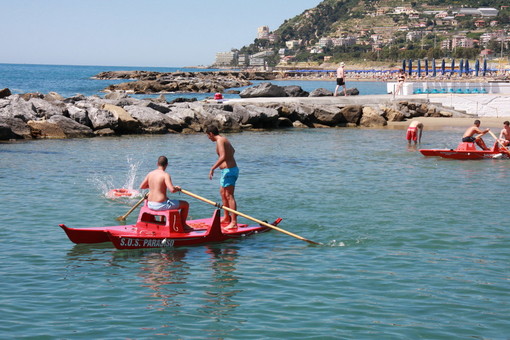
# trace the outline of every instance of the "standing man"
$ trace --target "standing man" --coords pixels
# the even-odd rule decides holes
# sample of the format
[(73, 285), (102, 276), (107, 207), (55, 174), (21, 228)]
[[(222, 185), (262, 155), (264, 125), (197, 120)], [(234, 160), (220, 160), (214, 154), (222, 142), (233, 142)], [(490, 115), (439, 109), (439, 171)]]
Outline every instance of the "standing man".
[(500, 133), (499, 138), (500, 142), (505, 146), (506, 146), (510, 145), (510, 122), (508, 121), (503, 122), (504, 126)]
[(343, 86), (344, 96), (347, 96), (346, 88), (345, 83), (345, 68), (344, 70), (345, 63), (343, 62), (341, 62), (336, 72), (337, 76), (336, 82), (337, 82), (336, 88), (335, 89), (334, 96), (337, 96), (337, 93), (340, 86)]
[(189, 203), (182, 200), (169, 200), (166, 193), (167, 189), (172, 193), (182, 190), (179, 186), (174, 186), (171, 179), (170, 174), (165, 171), (168, 165), (168, 159), (164, 156), (159, 156), (157, 163), (157, 168), (148, 174), (140, 185), (140, 189), (149, 189), (148, 200), (147, 207), (153, 210), (170, 210), (177, 209), (181, 210), (181, 222), (185, 231), (191, 231), (195, 230), (186, 224), (189, 208)]
[[(474, 125), (468, 128), (465, 132), (462, 139), (462, 142), (476, 142), (477, 145), (484, 150), (489, 150), (481, 137), (483, 135), (490, 131), (490, 129), (483, 130), (483, 131), (479, 129), (480, 124), (481, 124), (480, 120), (474, 120)], [(477, 133), (480, 135), (476, 137), (473, 136)]]
[(421, 143), (421, 140), (423, 128), (423, 123), (417, 120), (413, 120), (410, 124), (407, 130), (406, 136), (407, 142), (408, 140), (408, 145), (411, 145), (411, 141), (414, 141), (414, 145), (418, 144), (416, 143)]
[[(218, 156), (218, 160), (212, 166), (209, 173), (209, 180), (213, 178), (214, 171), (217, 167), (221, 169), (220, 188), (220, 193), (223, 206), (227, 207), (236, 211), (237, 209), (236, 201), (234, 196), (235, 184), (239, 174), (239, 169), (234, 158), (235, 150), (227, 138), (220, 135), (217, 126), (209, 126), (206, 130), (206, 134), (211, 141), (216, 143), (216, 152)], [(225, 230), (237, 228), (237, 215), (225, 211), (225, 216), (221, 223), (230, 223), (224, 228)]]

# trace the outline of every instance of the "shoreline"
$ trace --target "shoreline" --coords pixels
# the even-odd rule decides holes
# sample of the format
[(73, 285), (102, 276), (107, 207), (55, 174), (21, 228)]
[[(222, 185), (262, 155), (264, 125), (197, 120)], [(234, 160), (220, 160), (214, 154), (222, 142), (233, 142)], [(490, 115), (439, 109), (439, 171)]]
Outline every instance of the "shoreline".
[(418, 120), (424, 124), (424, 131), (429, 130), (446, 130), (463, 131), (473, 124), (474, 120), (479, 119), (481, 122), (481, 129), (489, 128), (497, 135), (499, 135), (499, 131), (503, 128), (503, 122), (510, 119), (508, 117), (418, 117), (415, 119), (409, 119), (405, 121), (394, 121), (388, 122), (387, 129), (391, 129), (406, 130), (411, 120)]

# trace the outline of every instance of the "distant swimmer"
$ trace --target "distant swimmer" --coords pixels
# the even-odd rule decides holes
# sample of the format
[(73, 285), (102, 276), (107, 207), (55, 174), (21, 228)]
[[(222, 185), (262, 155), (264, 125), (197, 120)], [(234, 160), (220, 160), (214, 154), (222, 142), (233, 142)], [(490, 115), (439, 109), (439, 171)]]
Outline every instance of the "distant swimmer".
[(408, 140), (408, 145), (411, 145), (411, 141), (414, 141), (414, 144), (421, 143), (422, 132), (424, 127), (423, 123), (417, 120), (413, 120), (410, 124), (407, 130), (406, 136), (407, 142)]
[[(475, 142), (478, 146), (484, 150), (489, 150), (485, 143), (481, 137), (485, 134), (491, 130), (487, 128), (487, 129), (483, 130), (483, 131), (479, 129), (481, 123), (480, 120), (475, 120), (473, 126), (469, 127), (465, 132), (462, 139), (462, 142)], [(480, 134), (476, 137), (474, 137), (475, 134)]]

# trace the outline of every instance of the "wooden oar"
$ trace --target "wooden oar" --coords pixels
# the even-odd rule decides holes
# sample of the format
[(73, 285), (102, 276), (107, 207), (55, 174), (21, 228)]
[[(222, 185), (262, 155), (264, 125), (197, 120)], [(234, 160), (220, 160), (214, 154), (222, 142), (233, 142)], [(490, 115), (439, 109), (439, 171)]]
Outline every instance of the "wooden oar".
[(121, 221), (125, 221), (127, 217), (128, 216), (147, 198), (148, 194), (147, 192), (129, 211), (125, 214), (116, 218), (116, 220)]
[(216, 203), (212, 201), (197, 195), (181, 188), (181, 192), (195, 198), (205, 202), (214, 206), (218, 208), (223, 209), (227, 211), (237, 215), (253, 221), (259, 224), (273, 229), (288, 235), (309, 243), (317, 245), (322, 245), (322, 244), (307, 239), (270, 224), (247, 215), (230, 208), (224, 206), (219, 203)]
[(502, 148), (505, 153), (509, 156), (510, 156), (510, 152), (507, 147), (503, 145), (503, 144), (492, 131), (489, 130), (489, 132), (496, 141)]

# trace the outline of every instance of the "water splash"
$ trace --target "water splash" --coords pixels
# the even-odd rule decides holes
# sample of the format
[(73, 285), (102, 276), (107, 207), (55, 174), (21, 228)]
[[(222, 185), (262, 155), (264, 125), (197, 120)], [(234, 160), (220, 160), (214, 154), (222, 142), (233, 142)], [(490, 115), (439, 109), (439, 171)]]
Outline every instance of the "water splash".
[(345, 246), (344, 242), (340, 241), (332, 240), (333, 241), (329, 241), (326, 245), (332, 247), (345, 247)]
[[(142, 194), (139, 190), (135, 189), (136, 177), (138, 169), (141, 164), (141, 161), (134, 161), (129, 157), (127, 157), (127, 163), (129, 169), (125, 177), (119, 178), (115, 178), (111, 176), (97, 175), (97, 174), (89, 180), (100, 193), (104, 196), (110, 199), (129, 199), (138, 198), (142, 196)], [(114, 190), (118, 190), (119, 189), (127, 189), (131, 195), (129, 196), (117, 196), (113, 194)]]

